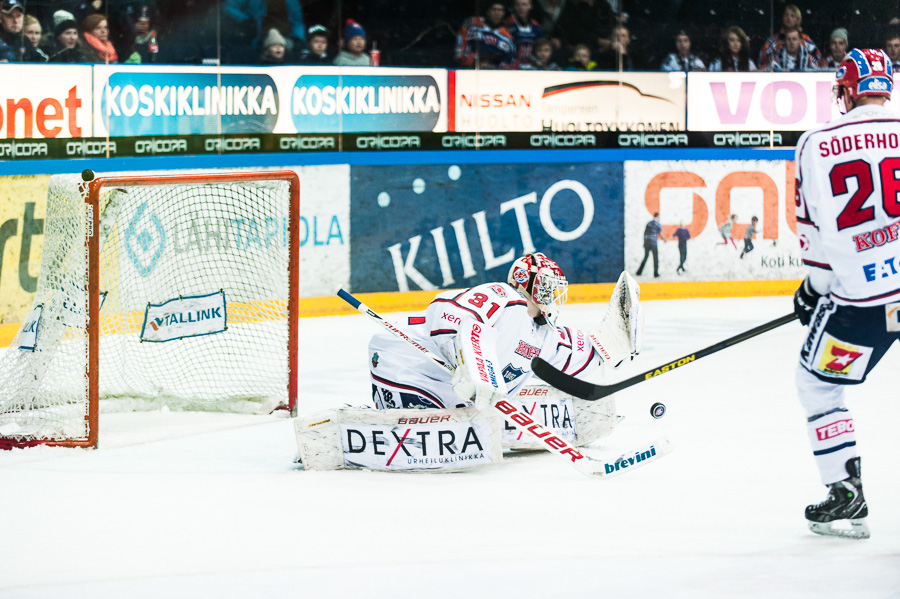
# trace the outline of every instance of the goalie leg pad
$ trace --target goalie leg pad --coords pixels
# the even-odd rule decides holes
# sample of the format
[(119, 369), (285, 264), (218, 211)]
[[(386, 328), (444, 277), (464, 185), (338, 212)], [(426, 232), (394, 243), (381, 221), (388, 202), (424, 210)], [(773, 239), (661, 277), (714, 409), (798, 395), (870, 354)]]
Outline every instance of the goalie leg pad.
[[(506, 400), (515, 404), (539, 423), (570, 444), (576, 446), (583, 446), (610, 435), (618, 423), (615, 408), (615, 401), (612, 396), (596, 401), (587, 401), (576, 398), (548, 385), (525, 385), (515, 397), (511, 397)], [(517, 450), (537, 450), (543, 448), (542, 444), (517, 430), (509, 424), (503, 423), (503, 448)]]
[(387, 471), (411, 471), (448, 472), (466, 470), (500, 463), (502, 459), (500, 420), (489, 413), (481, 413), (475, 407), (442, 410), (343, 408), (296, 418), (294, 424), (301, 462), (306, 470), (330, 470), (352, 468)]

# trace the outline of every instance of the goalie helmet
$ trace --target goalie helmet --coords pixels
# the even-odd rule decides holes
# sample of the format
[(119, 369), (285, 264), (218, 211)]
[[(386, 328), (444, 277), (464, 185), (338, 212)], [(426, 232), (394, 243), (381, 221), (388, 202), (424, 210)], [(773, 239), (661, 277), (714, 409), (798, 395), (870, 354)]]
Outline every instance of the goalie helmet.
[(567, 300), (567, 281), (563, 272), (558, 264), (541, 253), (535, 253), (523, 256), (514, 261), (508, 276), (508, 284), (514, 288), (524, 297), (533, 301), (540, 308), (543, 315), (550, 324), (554, 324), (562, 305)]
[(854, 103), (859, 97), (880, 96), (890, 98), (892, 92), (893, 82), (892, 61), (882, 49), (852, 49), (846, 56), (836, 72), (835, 95), (841, 114), (846, 113), (848, 109), (842, 100), (841, 89), (846, 89)]

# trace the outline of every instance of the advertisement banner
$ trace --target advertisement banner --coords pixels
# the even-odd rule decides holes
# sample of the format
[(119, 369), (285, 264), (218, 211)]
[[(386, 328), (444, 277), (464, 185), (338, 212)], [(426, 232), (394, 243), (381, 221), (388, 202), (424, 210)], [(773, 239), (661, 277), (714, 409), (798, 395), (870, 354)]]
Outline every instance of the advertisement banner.
[(306, 67), (208, 67), (99, 65), (94, 67), (94, 135), (119, 137), (179, 135), (247, 135), (398, 131), (446, 131), (447, 116), (446, 71), (437, 69)]
[(620, 162), (564, 165), (546, 164), (359, 166), (351, 167), (351, 288), (355, 292), (426, 290), (471, 286), (489, 281), (505, 281), (512, 261), (522, 253), (542, 251), (559, 263), (571, 283), (613, 282), (622, 270), (623, 225), (622, 168)]
[(391, 132), (446, 131), (446, 84), (447, 70), (373, 69), (367, 67), (335, 68), (313, 68), (298, 72), (290, 93), (290, 112), (296, 133), (354, 132)]
[(31, 309), (37, 287), (42, 250), (48, 176), (17, 176), (0, 178), (0, 324), (23, 322)]
[[(46, 65), (0, 64), (0, 139), (30, 139), (84, 137), (92, 136), (91, 119), (92, 94), (91, 83), (92, 67), (87, 65)], [(16, 146), (0, 143), (0, 160), (17, 157), (16, 151), (32, 153), (41, 151), (32, 146), (20, 144)]]
[[(794, 164), (788, 161), (626, 161), (624, 167), (625, 189), (625, 264), (628, 271), (636, 275), (638, 280), (732, 280), (801, 279), (807, 271), (801, 262), (794, 209)], [(654, 226), (650, 224), (656, 213), (661, 227), (660, 235), (653, 235)]]
[(655, 73), (492, 71), (456, 71), (449, 74), (454, 80), (452, 131), (522, 132), (537, 131), (567, 133), (617, 131), (684, 131), (686, 106), (685, 73)]
[[(295, 167), (301, 179), (301, 204), (299, 224), (300, 251), (299, 266), (304, 278), (300, 288), (301, 298), (331, 295), (335, 288), (347, 286), (349, 282), (350, 214), (350, 168), (347, 164)], [(0, 176), (0, 324), (23, 322), (31, 309), (37, 287), (42, 252), (48, 176)], [(193, 172), (186, 171), (159, 171), (160, 174)]]
[[(687, 123), (690, 131), (726, 131), (730, 132), (753, 131), (804, 131), (840, 116), (836, 104), (832, 99), (832, 87), (835, 80), (833, 72), (804, 73), (718, 73), (692, 72), (688, 74)], [(895, 109), (900, 108), (900, 96), (894, 94), (892, 101)]]

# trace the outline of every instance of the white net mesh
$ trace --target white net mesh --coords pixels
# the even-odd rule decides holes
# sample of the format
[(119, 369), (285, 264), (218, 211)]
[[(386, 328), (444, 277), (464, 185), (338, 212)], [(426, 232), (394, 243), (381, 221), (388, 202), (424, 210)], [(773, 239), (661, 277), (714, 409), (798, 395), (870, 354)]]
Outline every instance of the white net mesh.
[[(277, 181), (137, 186), (103, 189), (100, 197), (99, 260), (100, 317), (95, 329), (99, 340), (99, 391), (102, 409), (149, 409), (161, 407), (264, 413), (287, 403), (289, 318), (288, 246), (289, 182)], [(34, 310), (0, 361), (0, 438), (21, 440), (78, 439), (87, 437), (87, 314), (85, 230), (89, 223), (78, 176), (66, 175), (50, 179), (42, 263)]]

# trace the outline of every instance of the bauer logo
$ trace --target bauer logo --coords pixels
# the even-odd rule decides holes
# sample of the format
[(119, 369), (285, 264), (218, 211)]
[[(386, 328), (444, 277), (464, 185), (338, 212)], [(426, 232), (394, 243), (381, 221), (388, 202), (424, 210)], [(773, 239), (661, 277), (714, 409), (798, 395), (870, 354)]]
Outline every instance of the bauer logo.
[(172, 299), (159, 305), (147, 304), (140, 338), (142, 342), (163, 342), (224, 332), (227, 327), (227, 315), (224, 291), (219, 291), (206, 295)]
[(291, 100), (291, 115), (297, 131), (318, 133), (327, 132), (342, 132), (433, 131), (438, 123), (442, 105), (439, 87), (434, 78), (426, 75), (407, 76), (375, 75), (302, 75), (294, 84)]
[(253, 133), (272, 133), (278, 116), (278, 92), (272, 77), (262, 74), (137, 72), (113, 72), (102, 94), (100, 122), (108, 122), (109, 134), (117, 136)]

